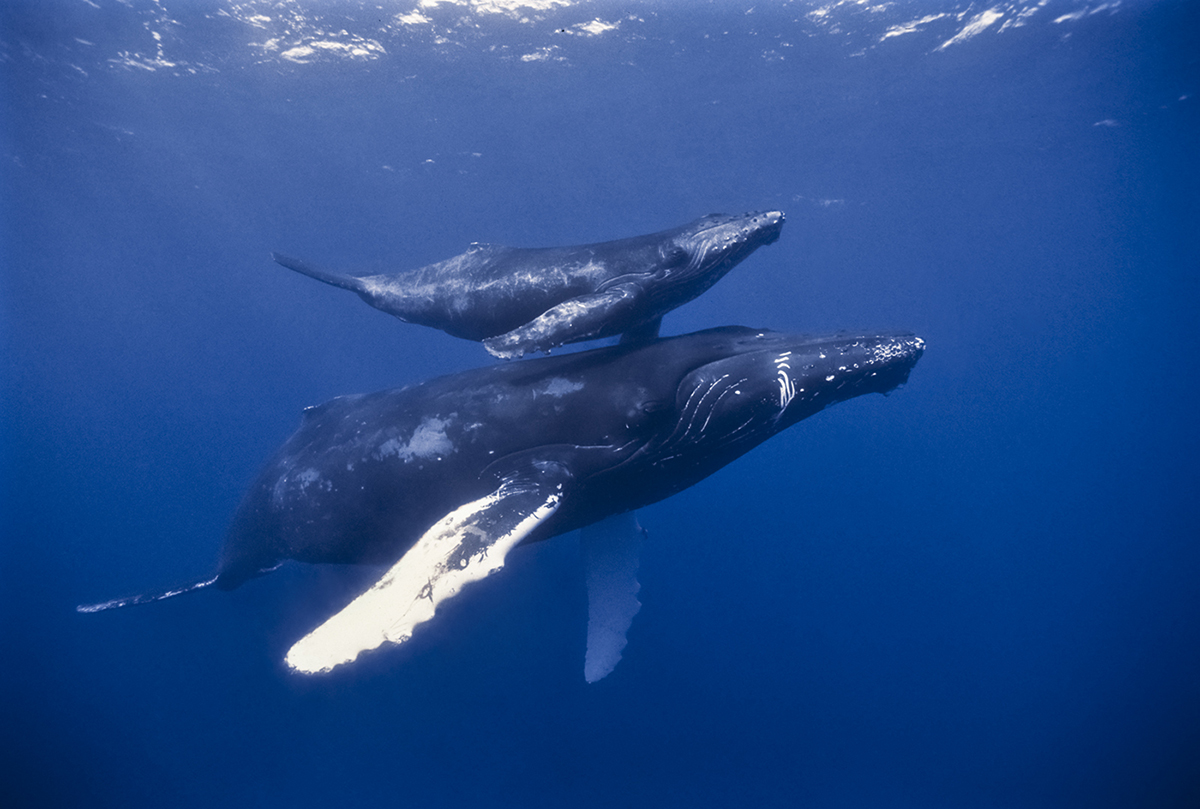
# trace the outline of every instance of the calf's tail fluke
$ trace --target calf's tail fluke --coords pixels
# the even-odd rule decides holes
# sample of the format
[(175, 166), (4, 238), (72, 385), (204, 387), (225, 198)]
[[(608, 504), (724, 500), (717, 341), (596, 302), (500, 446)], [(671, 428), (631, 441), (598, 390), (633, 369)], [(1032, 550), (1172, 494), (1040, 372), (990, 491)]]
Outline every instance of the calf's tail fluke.
[(362, 281), (357, 277), (325, 271), (298, 259), (273, 252), (272, 257), (275, 262), (289, 269), (331, 285), (361, 293), (363, 287)]
[(80, 605), (76, 607), (77, 612), (84, 613), (93, 613), (123, 607), (159, 601), (207, 587), (215, 583), (218, 577), (214, 576), (210, 579), (196, 582), (182, 587), (158, 593), (144, 594), (93, 604)]

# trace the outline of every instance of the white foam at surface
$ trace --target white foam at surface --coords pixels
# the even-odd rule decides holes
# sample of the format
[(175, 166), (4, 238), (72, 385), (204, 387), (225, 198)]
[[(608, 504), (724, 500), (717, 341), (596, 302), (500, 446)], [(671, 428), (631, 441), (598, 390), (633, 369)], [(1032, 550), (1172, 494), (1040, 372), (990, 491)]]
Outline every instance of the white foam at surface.
[[(499, 59), (516, 59), (525, 64), (571, 66), (572, 49), (532, 41), (514, 48), (502, 39), (509, 21), (546, 33), (569, 34), (573, 38), (640, 38), (637, 28), (647, 20), (629, 12), (612, 21), (589, 14), (580, 20), (578, 0), (407, 0), (396, 7), (378, 6), (387, 16), (381, 20), (372, 14), (349, 16), (337, 4), (292, 0), (219, 0), (210, 18), (227, 18), (249, 27), (255, 34), (245, 42), (255, 63), (279, 61), (292, 68), (341, 62), (364, 64), (409, 52), (414, 45), (480, 47), (479, 37), (496, 38), (485, 50)], [(832, 0), (813, 4), (793, 21), (799, 28), (777, 31), (762, 57), (774, 62), (784, 58), (779, 48), (791, 48), (796, 35), (830, 34), (856, 48), (855, 55), (907, 34), (927, 34), (943, 40), (942, 26), (954, 23), (963, 27), (931, 50), (936, 53), (985, 33), (996, 34), (1026, 25), (1043, 10), (1060, 8), (1048, 0), (993, 0), (990, 5), (944, 3), (942, 9), (916, 4), (920, 18), (903, 4), (865, 0)], [(138, 18), (137, 33), (106, 54), (106, 64), (124, 69), (181, 75), (223, 70), (229, 66), (233, 55), (218, 57), (184, 48), (188, 29), (177, 21), (172, 10), (190, 5), (190, 0), (149, 0), (145, 5), (119, 2)], [(1076, 23), (1096, 15), (1117, 13), (1122, 3), (1082, 0), (1048, 23)], [(745, 13), (756, 13), (762, 9), (752, 5)], [(846, 35), (864, 33), (866, 40)]]
[(943, 50), (954, 44), (958, 44), (974, 37), (983, 32), (997, 21), (1003, 18), (1004, 14), (993, 8), (980, 13), (972, 18), (963, 29), (935, 50)]
[(886, 31), (879, 41), (883, 41), (889, 38), (911, 33), (917, 32), (919, 28), (931, 22), (947, 16), (943, 13), (929, 14), (922, 18), (900, 25), (893, 26)]
[(615, 23), (609, 23), (604, 21), (599, 18), (596, 18), (590, 22), (573, 26), (578, 30), (593, 36), (615, 30), (619, 27), (619, 22)]

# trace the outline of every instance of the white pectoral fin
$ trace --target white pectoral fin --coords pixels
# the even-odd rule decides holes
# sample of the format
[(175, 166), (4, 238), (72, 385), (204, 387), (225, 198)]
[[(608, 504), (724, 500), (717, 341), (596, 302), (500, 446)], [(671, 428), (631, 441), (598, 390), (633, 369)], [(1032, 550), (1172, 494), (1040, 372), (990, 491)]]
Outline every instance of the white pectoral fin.
[(458, 594), (465, 585), (482, 579), (503, 567), (506, 555), (559, 507), (569, 473), (553, 464), (547, 464), (532, 474), (506, 480), (495, 492), (460, 507), (432, 526), (402, 558), (371, 588), (295, 644), (285, 658), (291, 668), (304, 673), (324, 672), (356, 659), (360, 653), (377, 648), (385, 642), (402, 643), (410, 638), (416, 626), (432, 618), (442, 602)]
[(641, 587), (636, 578), (641, 544), (645, 534), (632, 511), (611, 517), (581, 529), (580, 542), (585, 570), (589, 611), (587, 646), (584, 670), (585, 680), (591, 684), (610, 674), (620, 660), (626, 643), (626, 634), (641, 605), (635, 596)]

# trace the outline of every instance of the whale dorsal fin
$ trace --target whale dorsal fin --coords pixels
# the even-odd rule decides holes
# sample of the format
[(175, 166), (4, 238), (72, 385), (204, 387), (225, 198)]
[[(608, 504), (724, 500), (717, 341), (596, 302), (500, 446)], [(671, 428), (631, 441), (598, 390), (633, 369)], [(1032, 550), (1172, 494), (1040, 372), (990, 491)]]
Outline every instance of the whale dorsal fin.
[(548, 461), (524, 465), (517, 471), (505, 476), (496, 490), (482, 498), (460, 506), (436, 523), (367, 591), (295, 644), (287, 654), (286, 664), (302, 673), (329, 671), (387, 642), (401, 644), (410, 638), (416, 626), (431, 619), (442, 602), (455, 596), (467, 585), (502, 569), (507, 554), (539, 525), (555, 513), (573, 476), (560, 462)]
[(641, 544), (646, 532), (638, 523), (633, 512), (625, 512), (585, 527), (580, 531), (580, 548), (584, 563), (589, 615), (584, 675), (587, 682), (596, 682), (609, 674), (619, 662), (627, 642), (626, 635), (634, 617), (642, 606), (635, 596), (640, 588), (637, 577)]

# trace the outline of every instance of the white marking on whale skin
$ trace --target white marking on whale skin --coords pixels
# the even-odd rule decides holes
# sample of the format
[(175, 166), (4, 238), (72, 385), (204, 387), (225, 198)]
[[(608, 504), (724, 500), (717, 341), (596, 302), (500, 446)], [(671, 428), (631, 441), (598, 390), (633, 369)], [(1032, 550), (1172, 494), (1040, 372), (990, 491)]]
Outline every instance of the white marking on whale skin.
[[(733, 392), (737, 384), (738, 385), (748, 380), (744, 378), (737, 382), (726, 386), (712, 403), (709, 407), (709, 411), (700, 430), (702, 434), (707, 429), (713, 414), (723, 398)], [(723, 375), (718, 382), (722, 382), (730, 376), (728, 375)]]
[(295, 473), (289, 472), (282, 474), (272, 488), (272, 501), (278, 507), (282, 505), (287, 494), (291, 491), (302, 497), (306, 494), (308, 488), (314, 485), (326, 492), (332, 491), (333, 485), (331, 481), (324, 479), (316, 468), (309, 467)]
[(872, 351), (871, 362), (885, 362), (903, 355), (913, 348), (919, 351), (924, 350), (924, 340), (915, 337), (910, 340), (893, 342), (875, 346)]
[(792, 352), (783, 353), (775, 359), (780, 390), (780, 411), (785, 410), (797, 393), (794, 381), (790, 379), (788, 372), (791, 367), (788, 361)]
[(399, 291), (400, 285), (386, 281), (376, 276), (366, 276), (359, 279), (362, 285), (363, 292), (375, 297), (381, 297), (385, 295), (396, 295)]
[[(724, 374), (711, 382), (703, 391), (698, 387), (692, 391), (682, 410), (688, 415), (687, 422), (683, 426), (682, 432), (677, 428), (676, 433), (681, 438), (692, 434), (702, 407), (706, 406), (706, 398), (725, 380), (729, 378), (729, 374)], [(721, 394), (708, 408), (708, 412), (699, 432), (702, 433), (712, 415), (713, 409), (723, 394)]]
[(382, 443), (374, 454), (377, 460), (383, 460), (390, 456), (396, 456), (408, 463), (415, 458), (438, 459), (453, 452), (455, 447), (446, 434), (445, 427), (451, 423), (450, 419), (442, 419), (435, 417), (427, 417), (417, 427), (407, 442), (402, 442), (395, 437)]
[[(596, 260), (594, 256), (589, 256), (587, 262), (576, 268), (571, 268), (574, 270), (572, 274), (584, 274), (588, 279), (597, 284), (601, 283), (606, 279), (610, 272), (609, 268), (605, 262)], [(569, 276), (563, 274), (563, 282), (569, 280)]]
[[(321, 476), (318, 470), (314, 468), (307, 468), (295, 476), (294, 479), (298, 484), (302, 491), (310, 485), (317, 483), (321, 481)], [(326, 481), (322, 488), (328, 488), (330, 482)]]
[(554, 377), (549, 380), (543, 385), (532, 390), (534, 396), (541, 395), (545, 395), (558, 398), (570, 393), (576, 392), (584, 388), (584, 383), (572, 381), (562, 377)]

